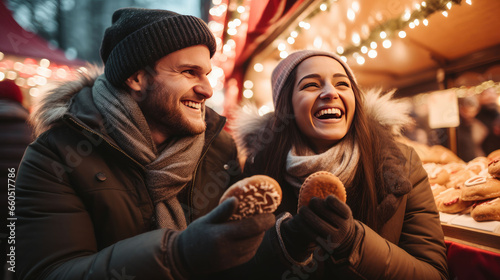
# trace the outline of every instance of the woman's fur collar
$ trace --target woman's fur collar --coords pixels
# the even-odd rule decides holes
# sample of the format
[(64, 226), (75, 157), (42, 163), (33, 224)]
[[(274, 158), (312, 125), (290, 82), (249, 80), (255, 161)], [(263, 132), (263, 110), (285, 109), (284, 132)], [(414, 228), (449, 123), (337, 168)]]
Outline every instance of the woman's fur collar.
[[(373, 89), (366, 92), (364, 106), (366, 113), (369, 118), (378, 122), (383, 126), (389, 128), (394, 135), (400, 135), (405, 126), (413, 122), (409, 114), (411, 106), (409, 103), (393, 98), (395, 90), (389, 92), (384, 94), (380, 89)], [(260, 148), (255, 146), (255, 139), (259, 139), (259, 135), (263, 135), (265, 130), (273, 119), (273, 113), (269, 113), (263, 116), (259, 116), (256, 106), (246, 105), (240, 111), (235, 114), (235, 120), (230, 126), (237, 145), (244, 156), (249, 156), (254, 154)]]
[(79, 71), (75, 80), (63, 83), (51, 90), (42, 98), (40, 102), (35, 108), (29, 119), (30, 124), (33, 126), (36, 137), (37, 136), (49, 129), (55, 123), (62, 118), (67, 111), (68, 110), (71, 98), (85, 87), (92, 87), (97, 77), (103, 73), (103, 68), (93, 65), (87, 67), (88, 71)]

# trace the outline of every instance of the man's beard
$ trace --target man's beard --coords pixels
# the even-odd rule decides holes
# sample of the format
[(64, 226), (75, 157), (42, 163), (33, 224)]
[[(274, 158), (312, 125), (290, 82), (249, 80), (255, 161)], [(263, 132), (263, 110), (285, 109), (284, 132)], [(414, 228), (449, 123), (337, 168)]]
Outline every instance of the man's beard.
[[(184, 116), (182, 113), (182, 108), (179, 108), (177, 104), (167, 98), (170, 93), (161, 85), (155, 81), (146, 91), (144, 100), (138, 103), (151, 129), (154, 129), (165, 132), (168, 136), (191, 136), (198, 135), (204, 132), (206, 128), (206, 123), (202, 129), (197, 126), (192, 125)], [(203, 104), (200, 114), (204, 121), (205, 115), (205, 108)], [(164, 104), (170, 104), (166, 108)]]

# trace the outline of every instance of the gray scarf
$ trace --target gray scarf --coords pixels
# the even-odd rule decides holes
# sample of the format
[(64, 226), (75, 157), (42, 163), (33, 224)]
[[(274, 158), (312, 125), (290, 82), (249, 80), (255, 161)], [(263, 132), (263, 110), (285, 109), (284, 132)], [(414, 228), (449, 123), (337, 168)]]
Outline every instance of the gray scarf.
[(118, 90), (101, 75), (96, 81), (93, 88), (93, 99), (99, 111), (107, 123), (113, 125), (107, 130), (109, 134), (126, 153), (146, 168), (146, 184), (154, 204), (159, 227), (181, 230), (187, 227), (183, 209), (176, 195), (191, 181), (196, 164), (201, 154), (204, 142), (204, 133), (195, 136), (171, 139), (162, 150), (158, 151), (151, 134), (148, 124), (137, 103), (128, 93)]
[(302, 155), (297, 155), (295, 147), (292, 147), (287, 156), (285, 180), (293, 186), (294, 186), (297, 196), (302, 184), (308, 176), (317, 171), (329, 171), (338, 177), (344, 184), (347, 187), (351, 185), (354, 179), (357, 166), (360, 158), (358, 143), (352, 139), (354, 138), (349, 134), (341, 141), (323, 153), (317, 154), (308, 147), (306, 147), (306, 152)]

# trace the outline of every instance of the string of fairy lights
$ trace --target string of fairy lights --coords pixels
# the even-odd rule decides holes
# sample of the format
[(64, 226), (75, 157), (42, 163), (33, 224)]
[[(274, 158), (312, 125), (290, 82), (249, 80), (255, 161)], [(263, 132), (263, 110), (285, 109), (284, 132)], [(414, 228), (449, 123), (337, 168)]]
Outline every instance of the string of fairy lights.
[[(338, 46), (335, 51), (346, 63), (349, 57), (361, 65), (368, 59), (375, 59), (378, 54), (379, 48), (389, 49), (392, 45), (392, 39), (397, 38), (405, 39), (407, 31), (424, 26), (428, 26), (429, 22), (427, 18), (432, 14), (440, 13), (447, 18), (450, 9), (455, 5), (467, 4), (472, 6), (472, 0), (427, 0), (414, 3), (412, 7), (407, 8), (400, 16), (385, 20), (368, 30), (363, 30), (350, 34), (350, 41), (344, 45)], [(208, 25), (218, 37), (219, 55), (214, 57), (216, 64), (222, 65), (235, 56), (236, 38), (242, 31), (246, 31), (245, 26), (248, 15), (248, 0), (239, 0), (235, 1), (225, 0), (213, 0), (210, 13), (213, 18), (223, 18)], [(301, 34), (314, 27), (310, 22), (317, 14), (328, 12), (332, 6), (342, 0), (325, 0), (298, 22), (295, 28), (291, 28), (285, 33), (276, 39), (280, 58), (285, 58), (293, 51), (295, 42), (300, 39)], [(354, 21), (360, 8), (359, 1), (352, 1), (350, 7), (345, 11), (348, 21)], [(253, 82), (248, 80), (243, 83), (242, 96), (250, 100), (253, 96)], [(252, 65), (253, 72), (264, 72), (264, 65), (258, 62)], [(319, 49), (322, 43), (321, 38), (316, 38), (312, 45)], [(217, 78), (222, 86), (224, 75), (222, 71)]]
[[(391, 38), (398, 37), (402, 39), (406, 37), (406, 28), (414, 29), (421, 25), (428, 26), (428, 17), (436, 12), (440, 12), (444, 17), (448, 17), (448, 11), (455, 5), (460, 5), (463, 0), (427, 0), (414, 4), (413, 9), (407, 8), (400, 17), (389, 19), (374, 27), (368, 32), (361, 32), (369, 34), (364, 36), (360, 35), (360, 32), (354, 32), (351, 36), (351, 45), (339, 46), (335, 50), (345, 62), (348, 56), (352, 56), (358, 64), (362, 65), (366, 61), (365, 56), (372, 58), (376, 58), (379, 45), (387, 49), (392, 46)], [(339, 0), (329, 0), (324, 2), (296, 26), (289, 34), (285, 34), (286, 39), (281, 39), (278, 48), (281, 58), (287, 57), (289, 50), (293, 49), (293, 45), (301, 33), (311, 28), (311, 24), (307, 22), (321, 12), (328, 12), (331, 6)], [(360, 8), (360, 3), (354, 0), (346, 12), (347, 19), (351, 21), (355, 20), (356, 14)], [(313, 44), (316, 48), (320, 48), (321, 44), (321, 40), (316, 40)], [(472, 0), (464, 0), (468, 5), (472, 5)]]

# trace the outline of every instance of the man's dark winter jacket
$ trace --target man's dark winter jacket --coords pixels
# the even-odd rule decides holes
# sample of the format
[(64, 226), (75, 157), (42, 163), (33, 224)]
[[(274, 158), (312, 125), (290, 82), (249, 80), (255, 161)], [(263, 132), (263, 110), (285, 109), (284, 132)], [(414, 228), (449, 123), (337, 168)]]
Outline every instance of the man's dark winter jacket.
[[(175, 262), (165, 257), (165, 253), (170, 250), (165, 242), (172, 231), (156, 228), (153, 205), (145, 185), (145, 169), (118, 147), (114, 140), (107, 135), (106, 126), (92, 100), (92, 87), (95, 77), (86, 76), (79, 80), (60, 87), (48, 97), (34, 120), (39, 137), (27, 150), (19, 171), (16, 186), (16, 272), (20, 279), (172, 279)], [(225, 119), (207, 107), (206, 118), (207, 126), (204, 149), (196, 167), (193, 179), (178, 197), (184, 208), (188, 224), (197, 218), (207, 213), (217, 205), (220, 197), (240, 171), (235, 144), (231, 137), (223, 130)]]

